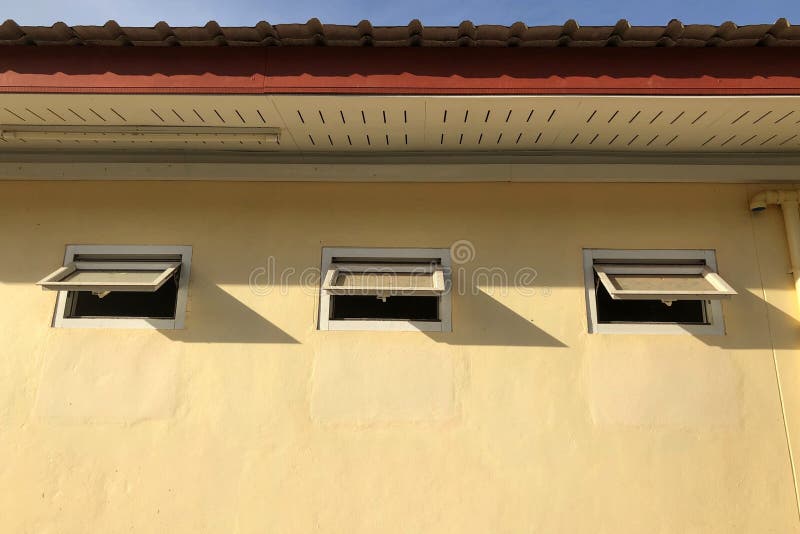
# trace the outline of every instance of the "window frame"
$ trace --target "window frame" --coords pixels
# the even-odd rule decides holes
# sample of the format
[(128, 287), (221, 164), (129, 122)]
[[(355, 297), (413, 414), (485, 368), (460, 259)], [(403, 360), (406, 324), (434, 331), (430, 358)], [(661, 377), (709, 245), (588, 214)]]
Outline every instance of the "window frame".
[(704, 301), (705, 313), (709, 323), (700, 325), (695, 324), (631, 323), (599, 323), (597, 319), (597, 309), (594, 274), (594, 263), (599, 260), (606, 264), (622, 263), (635, 264), (661, 263), (673, 265), (685, 262), (689, 265), (699, 265), (703, 263), (713, 273), (718, 273), (715, 250), (662, 249), (599, 249), (583, 248), (584, 283), (588, 332), (592, 334), (678, 334), (701, 335), (725, 335), (724, 320), (721, 299), (696, 299)]
[[(617, 300), (652, 300), (659, 299), (665, 301), (688, 300), (711, 300), (729, 298), (733, 295), (737, 294), (721, 276), (704, 264), (666, 264), (662, 266), (656, 266), (652, 264), (622, 264), (605, 263), (592, 265), (612, 299)], [(644, 290), (622, 289), (618, 288), (612, 279), (622, 275), (649, 275), (647, 274), (686, 275), (700, 275), (713, 290)]]
[[(155, 292), (169, 280), (178, 273), (181, 263), (177, 262), (141, 261), (135, 262), (94, 261), (75, 261), (61, 267), (37, 283), (46, 290), (55, 291), (89, 291), (93, 293), (116, 291), (143, 292)], [(93, 282), (67, 281), (66, 278), (77, 272), (98, 271), (112, 271), (115, 270), (137, 271), (144, 270), (160, 271), (157, 277), (150, 282), (122, 282), (114, 281), (101, 283)], [(149, 269), (139, 269), (146, 265)]]
[[(393, 296), (397, 295), (406, 296), (440, 296), (445, 290), (443, 266), (427, 262), (411, 263), (337, 263), (331, 265), (325, 274), (323, 280), (322, 288), (332, 295), (377, 295)], [(368, 273), (373, 272), (377, 274), (410, 273), (429, 274), (431, 278), (431, 288), (411, 287), (349, 286), (336, 286), (335, 282), (342, 271), (353, 274), (358, 273)]]
[[(174, 319), (125, 318), (106, 317), (90, 318), (70, 318), (65, 315), (70, 300), (68, 296), (69, 290), (58, 290), (55, 309), (51, 326), (57, 328), (102, 328), (170, 330), (184, 328), (188, 296), (192, 250), (192, 246), (148, 245), (67, 245), (64, 258), (64, 267), (76, 262), (76, 257), (87, 256), (94, 256), (102, 258), (96, 261), (110, 260), (115, 256), (138, 260), (141, 266), (151, 265), (155, 263), (165, 263), (180, 262)], [(131, 267), (135, 262), (124, 264)], [(152, 262), (146, 261), (149, 257), (152, 257)]]
[[(321, 272), (319, 291), (318, 330), (329, 331), (403, 331), (448, 332), (452, 331), (451, 278), (451, 261), (449, 248), (376, 248), (354, 247), (327, 247), (322, 247)], [(429, 260), (440, 264), (443, 279), (444, 291), (436, 293), (439, 298), (439, 321), (425, 321), (384, 319), (366, 320), (342, 319), (330, 319), (330, 306), (331, 298), (335, 293), (328, 291), (324, 286), (336, 264), (360, 263), (369, 264), (392, 259), (424, 262)], [(419, 291), (418, 296), (431, 296), (429, 291), (427, 295)], [(338, 263), (333, 260), (339, 258)]]

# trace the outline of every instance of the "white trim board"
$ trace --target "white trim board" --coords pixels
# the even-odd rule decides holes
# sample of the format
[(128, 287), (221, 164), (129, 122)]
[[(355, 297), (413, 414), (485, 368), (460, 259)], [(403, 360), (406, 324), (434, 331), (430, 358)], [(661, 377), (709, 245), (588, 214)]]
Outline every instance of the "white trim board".
[(259, 162), (191, 162), (175, 156), (174, 162), (62, 161), (49, 160), (46, 155), (35, 156), (36, 161), (18, 161), (0, 153), (0, 181), (187, 181), (318, 182), (550, 182), (585, 183), (624, 182), (651, 183), (796, 183), (800, 174), (800, 159), (783, 157), (773, 161), (768, 155), (758, 155), (751, 159), (730, 157), (728, 163), (698, 159), (651, 162), (631, 155), (626, 162), (609, 162), (601, 158), (586, 157), (579, 159), (540, 158), (539, 162), (526, 162), (521, 155), (516, 161), (486, 162), (476, 157), (474, 161), (435, 162), (413, 161), (389, 163), (366, 158), (358, 162), (315, 162), (300, 158), (285, 163)]

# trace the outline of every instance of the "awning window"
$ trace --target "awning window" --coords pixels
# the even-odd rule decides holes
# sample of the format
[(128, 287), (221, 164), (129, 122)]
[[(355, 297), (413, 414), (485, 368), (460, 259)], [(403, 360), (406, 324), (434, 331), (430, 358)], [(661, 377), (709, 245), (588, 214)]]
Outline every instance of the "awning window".
[(645, 264), (595, 264), (594, 268), (600, 281), (614, 300), (659, 300), (666, 301), (689, 300), (710, 300), (727, 298), (738, 293), (718, 274), (705, 265)]
[(426, 295), (439, 295), (445, 291), (442, 265), (426, 263), (345, 263), (339, 264), (333, 263), (326, 273), (323, 282), (322, 289), (333, 295), (373, 295), (381, 297), (401, 295), (407, 296)]
[(101, 295), (116, 291), (127, 292), (154, 292), (171, 279), (179, 272), (180, 262), (153, 262), (147, 261), (125, 262), (93, 261), (76, 261), (58, 269), (37, 283), (44, 289), (56, 291), (86, 291)]

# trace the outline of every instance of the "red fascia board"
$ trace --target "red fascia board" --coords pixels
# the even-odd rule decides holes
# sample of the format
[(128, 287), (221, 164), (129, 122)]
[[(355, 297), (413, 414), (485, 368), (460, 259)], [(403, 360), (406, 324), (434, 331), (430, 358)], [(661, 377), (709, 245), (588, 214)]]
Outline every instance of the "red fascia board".
[(226, 49), (214, 48), (201, 49), (159, 48), (44, 47), (9, 47), (4, 50), (0, 47), (0, 91), (34, 93), (140, 93), (147, 94), (170, 93), (227, 93), (258, 94), (263, 93), (266, 57), (263, 51), (235, 48)]
[(150, 94), (253, 94), (288, 93), (347, 94), (451, 94), (455, 95), (522, 94), (616, 94), (717, 95), (800, 94), (800, 52), (787, 48), (382, 48), (345, 47), (201, 47), (42, 47), (0, 47), (0, 92), (45, 93)]

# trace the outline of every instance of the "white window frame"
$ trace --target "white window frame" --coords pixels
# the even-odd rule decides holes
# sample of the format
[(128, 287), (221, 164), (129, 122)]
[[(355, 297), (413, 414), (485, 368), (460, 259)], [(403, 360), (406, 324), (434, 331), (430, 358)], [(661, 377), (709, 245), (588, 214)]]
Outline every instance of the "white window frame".
[[(448, 332), (452, 331), (451, 276), (451, 260), (449, 248), (374, 248), (352, 247), (323, 247), (322, 252), (318, 326), (318, 330), (341, 331), (407, 331)], [(330, 298), (334, 293), (325, 289), (325, 279), (330, 277), (330, 271), (335, 268), (334, 258), (346, 258), (345, 264), (351, 260), (365, 263), (384, 260), (414, 260), (438, 262), (441, 266), (444, 290), (439, 296), (439, 321), (367, 320), (344, 320), (330, 319)]]
[[(680, 264), (656, 266), (651, 264), (644, 265), (630, 264), (595, 264), (593, 268), (613, 300), (645, 300), (660, 299), (664, 301), (689, 300), (696, 300), (700, 299), (709, 300), (724, 298), (737, 294), (718, 273), (714, 272), (706, 264)], [(624, 274), (643, 275), (692, 275), (702, 277), (712, 289), (700, 290), (627, 290), (616, 287), (611, 277)]]
[(698, 325), (688, 324), (628, 323), (598, 323), (594, 276), (594, 264), (598, 259), (607, 264), (614, 264), (660, 262), (677, 264), (684, 262), (697, 265), (701, 262), (713, 273), (717, 272), (716, 254), (714, 250), (658, 250), (654, 249), (632, 250), (598, 249), (583, 249), (583, 262), (588, 332), (600, 334), (678, 334), (701, 335), (724, 335), (725, 331), (722, 305), (720, 299), (704, 300), (705, 311), (709, 324)]
[(123, 318), (106, 317), (92, 318), (71, 318), (65, 316), (68, 294), (67, 290), (58, 291), (52, 326), (58, 328), (109, 328), (132, 329), (152, 329), (167, 330), (184, 328), (186, 310), (187, 306), (192, 250), (192, 246), (146, 245), (67, 245), (64, 259), (65, 266), (75, 263), (76, 256), (96, 256), (111, 261), (115, 255), (126, 258), (147, 259), (152, 256), (153, 261), (168, 261), (163, 258), (180, 258), (180, 268), (175, 315), (175, 319)]
[(154, 292), (161, 288), (167, 281), (173, 277), (180, 267), (180, 262), (147, 262), (146, 267), (150, 269), (162, 271), (150, 282), (121, 282), (117, 281), (97, 282), (83, 282), (66, 279), (74, 273), (89, 271), (128, 270), (133, 271), (141, 270), (142, 262), (126, 262), (76, 261), (61, 267), (36, 284), (47, 290), (60, 291), (90, 291), (94, 293), (106, 293), (112, 291)]
[[(323, 279), (322, 289), (327, 291), (332, 295), (371, 295), (438, 296), (445, 292), (444, 275), (444, 270), (441, 265), (428, 263), (411, 263), (381, 264), (359, 263), (352, 264), (344, 263), (336, 263), (328, 270)], [(340, 272), (355, 273), (407, 273), (430, 274), (432, 284), (430, 288), (408, 287), (351, 286), (339, 286), (335, 284)]]

